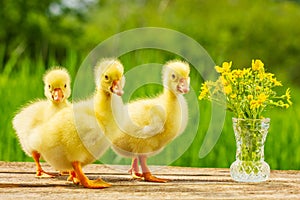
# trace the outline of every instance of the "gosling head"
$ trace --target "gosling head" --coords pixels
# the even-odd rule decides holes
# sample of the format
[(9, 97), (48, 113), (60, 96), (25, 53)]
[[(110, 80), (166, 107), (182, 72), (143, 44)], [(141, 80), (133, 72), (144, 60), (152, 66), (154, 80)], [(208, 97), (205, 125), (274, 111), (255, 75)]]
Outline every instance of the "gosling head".
[(44, 93), (46, 97), (54, 103), (59, 103), (63, 102), (70, 97), (71, 93), (71, 87), (70, 85), (71, 81), (70, 76), (66, 69), (58, 67), (51, 69), (46, 72), (43, 78), (44, 84)]
[(96, 85), (98, 90), (102, 90), (108, 93), (109, 94), (113, 94), (113, 93), (119, 96), (122, 96), (124, 92), (123, 93), (123, 89), (125, 82), (125, 77), (123, 76), (124, 70), (123, 66), (119, 60), (112, 58), (110, 59), (104, 59), (99, 62), (96, 67), (95, 75)]
[(168, 88), (173, 92), (176, 94), (185, 94), (189, 92), (190, 79), (189, 75), (190, 71), (189, 64), (185, 62), (176, 60), (174, 60), (166, 63), (163, 69), (162, 75), (163, 81), (164, 86)]

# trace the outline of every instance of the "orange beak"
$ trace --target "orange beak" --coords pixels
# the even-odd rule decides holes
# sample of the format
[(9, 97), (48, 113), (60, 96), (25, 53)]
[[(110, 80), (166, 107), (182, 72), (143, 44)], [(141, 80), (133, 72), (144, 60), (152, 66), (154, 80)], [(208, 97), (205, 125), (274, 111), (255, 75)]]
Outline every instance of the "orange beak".
[(114, 80), (110, 89), (112, 93), (119, 95), (117, 96), (122, 96), (124, 93), (121, 81), (119, 80)]
[(61, 102), (63, 100), (64, 96), (62, 91), (61, 88), (55, 88), (52, 92), (52, 99), (56, 102)]
[(185, 94), (189, 92), (189, 78), (181, 78), (179, 81), (179, 82), (177, 86), (177, 91), (183, 94)]

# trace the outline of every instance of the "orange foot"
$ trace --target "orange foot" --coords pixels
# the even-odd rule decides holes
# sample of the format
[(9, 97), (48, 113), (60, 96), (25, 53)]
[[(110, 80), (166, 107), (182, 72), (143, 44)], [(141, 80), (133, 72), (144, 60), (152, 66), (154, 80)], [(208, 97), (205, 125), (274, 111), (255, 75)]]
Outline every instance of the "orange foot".
[(80, 181), (77, 177), (75, 171), (70, 171), (69, 174), (69, 178), (68, 176), (67, 181), (72, 181), (74, 184), (79, 185), (80, 183)]
[(171, 180), (167, 179), (158, 178), (154, 176), (149, 172), (144, 172), (142, 176), (143, 176), (145, 181), (150, 182), (165, 183)]
[(76, 177), (84, 187), (88, 188), (97, 189), (106, 188), (111, 186), (111, 184), (105, 182), (101, 179), (100, 178), (96, 180), (89, 180), (89, 178), (83, 173), (81, 165), (81, 162), (77, 161), (73, 161), (72, 164), (75, 174)]
[(88, 180), (84, 185), (83, 183), (84, 187), (85, 187), (93, 189), (97, 189), (106, 188), (111, 186), (112, 185), (104, 181), (100, 178), (99, 178), (95, 180)]
[(135, 179), (142, 179), (143, 177), (143, 175), (141, 173), (137, 172), (132, 168), (130, 169), (129, 169), (128, 173), (131, 174), (132, 178)]
[(45, 170), (37, 170), (35, 177), (40, 178), (53, 178), (57, 176), (58, 175), (50, 173), (43, 171)]

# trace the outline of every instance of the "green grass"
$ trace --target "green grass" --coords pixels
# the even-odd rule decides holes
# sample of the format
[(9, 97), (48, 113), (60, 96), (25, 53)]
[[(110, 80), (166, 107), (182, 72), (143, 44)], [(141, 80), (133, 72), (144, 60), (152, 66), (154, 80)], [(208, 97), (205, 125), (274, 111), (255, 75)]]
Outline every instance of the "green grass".
[[(6, 66), (6, 70), (0, 74), (0, 96), (1, 100), (0, 131), (0, 160), (7, 161), (33, 161), (22, 151), (12, 127), (11, 121), (16, 111), (28, 102), (37, 98), (43, 98), (43, 90), (42, 75), (47, 68), (40, 58), (35, 61), (28, 59), (23, 59), (17, 71), (13, 66)], [(199, 151), (206, 133), (210, 119), (210, 103), (203, 101), (196, 101), (199, 107), (200, 117), (199, 123), (195, 124), (194, 121), (196, 113), (193, 110), (195, 105), (192, 106), (189, 126), (183, 134), (183, 139), (177, 141), (168, 148), (164, 155), (164, 159), (158, 156), (156, 160), (149, 161), (153, 164), (157, 163), (171, 162), (171, 165), (201, 167), (229, 167), (231, 163), (235, 160), (235, 143), (230, 114), (228, 112), (222, 133), (217, 143), (210, 153), (205, 158), (199, 159)], [(300, 151), (299, 122), (300, 105), (298, 104), (300, 96), (300, 90), (296, 87), (292, 87), (292, 95), (294, 104), (288, 110), (274, 109), (269, 111), (264, 115), (271, 117), (271, 125), (265, 147), (265, 159), (270, 165), (272, 169), (300, 169), (300, 158), (298, 155)], [(125, 71), (129, 71), (133, 67), (137, 65), (154, 62), (163, 63), (167, 60), (173, 58), (171, 54), (158, 52), (145, 51), (145, 52), (136, 52), (120, 57), (125, 67)], [(75, 52), (70, 51), (64, 63), (55, 63), (54, 59), (50, 65), (60, 65), (67, 66), (71, 73), (73, 79), (80, 64), (78, 56)], [(155, 94), (161, 91), (161, 87), (154, 84), (150, 84), (140, 88), (133, 94), (133, 98), (156, 95)], [(181, 148), (181, 152), (186, 148), (182, 144), (191, 142), (191, 144), (180, 158), (174, 160), (167, 160), (169, 154), (173, 159), (175, 151)], [(200, 89), (201, 79), (194, 75), (192, 70), (192, 86), (196, 93)], [(129, 163), (130, 159), (121, 159), (120, 162), (116, 156), (116, 162)], [(198, 131), (194, 133), (195, 126), (199, 126)], [(29, 66), (35, 66), (34, 70), (30, 70)], [(109, 151), (105, 158), (99, 160), (102, 161), (106, 159), (110, 152)], [(283, 83), (285, 86), (289, 83)]]

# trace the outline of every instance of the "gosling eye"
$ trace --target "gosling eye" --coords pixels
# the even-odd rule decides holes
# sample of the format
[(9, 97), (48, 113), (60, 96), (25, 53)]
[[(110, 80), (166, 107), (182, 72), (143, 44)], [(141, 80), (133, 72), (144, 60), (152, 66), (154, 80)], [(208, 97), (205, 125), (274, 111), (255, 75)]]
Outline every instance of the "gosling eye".
[(65, 84), (64, 87), (65, 88), (68, 86)]
[(108, 75), (106, 75), (104, 76), (105, 80), (109, 80), (109, 79)]
[(51, 89), (51, 85), (48, 85), (48, 88)]
[(171, 76), (174, 81), (176, 77), (176, 76), (177, 75), (173, 74)]

